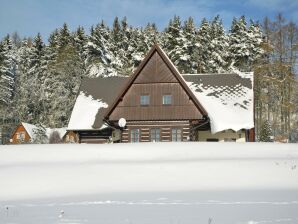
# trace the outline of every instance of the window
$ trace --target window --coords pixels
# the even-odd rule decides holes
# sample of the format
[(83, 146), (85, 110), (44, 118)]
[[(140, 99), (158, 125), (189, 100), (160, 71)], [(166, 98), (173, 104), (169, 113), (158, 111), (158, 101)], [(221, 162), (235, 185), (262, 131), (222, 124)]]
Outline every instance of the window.
[(139, 142), (140, 138), (140, 133), (139, 129), (132, 129), (131, 132), (131, 142)]
[(172, 95), (163, 95), (163, 105), (171, 105), (172, 103)]
[(22, 141), (25, 140), (25, 132), (18, 132), (17, 131), (16, 136), (17, 139)]
[(150, 101), (150, 96), (148, 95), (141, 95), (140, 98), (140, 104), (143, 105), (149, 105)]
[(182, 133), (181, 129), (173, 128), (172, 131), (172, 141), (178, 142), (176, 141), (181, 141), (181, 133)]
[(150, 136), (151, 142), (160, 142), (160, 129), (151, 129), (150, 132)]

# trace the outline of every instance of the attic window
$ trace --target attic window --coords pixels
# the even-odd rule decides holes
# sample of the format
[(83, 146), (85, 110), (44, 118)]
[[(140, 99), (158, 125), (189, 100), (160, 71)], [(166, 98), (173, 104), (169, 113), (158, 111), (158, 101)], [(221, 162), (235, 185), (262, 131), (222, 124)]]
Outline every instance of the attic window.
[(144, 106), (145, 105), (149, 105), (150, 101), (150, 96), (148, 95), (141, 95), (140, 98), (140, 105)]
[(25, 140), (25, 132), (18, 132), (17, 131), (16, 136), (17, 139), (22, 141)]
[(171, 105), (172, 103), (172, 95), (163, 95), (163, 105)]

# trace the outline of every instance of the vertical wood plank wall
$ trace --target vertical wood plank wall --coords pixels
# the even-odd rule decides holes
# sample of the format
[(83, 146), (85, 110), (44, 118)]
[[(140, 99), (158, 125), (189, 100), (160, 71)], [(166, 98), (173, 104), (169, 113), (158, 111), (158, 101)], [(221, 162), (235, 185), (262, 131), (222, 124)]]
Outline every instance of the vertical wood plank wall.
[[(123, 117), (127, 120), (169, 120), (198, 119), (202, 118), (202, 114), (200, 112), (189, 98), (182, 88), (179, 83), (154, 83), (150, 84), (133, 84), (126, 94), (123, 99), (114, 110), (108, 119), (116, 121)], [(150, 95), (150, 101), (149, 105), (144, 106), (140, 105), (140, 95)], [(162, 99), (163, 95), (172, 95), (172, 105), (162, 105)]]
[[(122, 117), (128, 120), (135, 121), (144, 120), (180, 120), (201, 119), (202, 115), (199, 110), (184, 89), (181, 84), (158, 53), (155, 52), (125, 94), (109, 116), (109, 121), (117, 121)], [(150, 101), (149, 105), (143, 106), (140, 105), (140, 95), (150, 95)], [(163, 95), (172, 95), (172, 101), (171, 105), (162, 105), (162, 99)]]

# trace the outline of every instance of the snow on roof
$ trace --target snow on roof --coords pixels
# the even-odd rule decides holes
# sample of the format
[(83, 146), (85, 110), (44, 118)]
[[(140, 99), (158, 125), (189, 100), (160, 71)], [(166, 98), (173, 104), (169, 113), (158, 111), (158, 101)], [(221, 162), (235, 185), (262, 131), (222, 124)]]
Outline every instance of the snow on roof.
[(69, 130), (78, 130), (76, 129), (84, 130), (88, 130), (93, 129), (93, 124), (97, 113), (100, 108), (107, 108), (108, 104), (105, 102), (101, 100), (95, 99), (90, 95), (87, 96), (84, 92), (81, 91), (78, 96), (72, 112), (68, 127)]
[(38, 127), (32, 124), (27, 123), (23, 122), (21, 122), (22, 126), (24, 127), (31, 139), (34, 139), (35, 137), (35, 130), (39, 129), (38, 128)]
[[(181, 74), (184, 80), (207, 112), (211, 122), (211, 131), (214, 133), (230, 129), (237, 131), (241, 129), (249, 129), (254, 127), (253, 110), (253, 73), (238, 73), (232, 74)], [(129, 78), (125, 77), (110, 77), (106, 78), (85, 78), (80, 88), (80, 93), (76, 101), (67, 130), (84, 130), (91, 129), (99, 130), (104, 127), (103, 117), (109, 105), (113, 103), (119, 93)]]
[(103, 117), (109, 105), (113, 103), (117, 95), (120, 91), (122, 86), (125, 84), (128, 79), (127, 77), (111, 76), (111, 77), (84, 78), (80, 87), (80, 91), (75, 103), (69, 122), (67, 130), (100, 130), (107, 127), (103, 121)]
[(237, 131), (241, 129), (249, 129), (254, 127), (253, 104), (253, 73), (244, 73), (240, 74), (206, 74), (204, 75), (186, 74), (182, 76), (199, 101), (207, 111), (210, 119), (211, 132), (214, 133), (230, 129)]
[[(22, 121), (22, 126), (24, 127), (31, 139), (32, 140), (34, 140), (36, 136), (36, 132), (40, 129), (38, 126), (31, 124), (23, 122)], [(59, 134), (60, 138), (64, 138), (63, 137), (66, 133), (66, 127), (62, 127), (64, 128), (45, 128), (45, 135), (49, 138), (51, 134), (55, 131), (57, 131)]]

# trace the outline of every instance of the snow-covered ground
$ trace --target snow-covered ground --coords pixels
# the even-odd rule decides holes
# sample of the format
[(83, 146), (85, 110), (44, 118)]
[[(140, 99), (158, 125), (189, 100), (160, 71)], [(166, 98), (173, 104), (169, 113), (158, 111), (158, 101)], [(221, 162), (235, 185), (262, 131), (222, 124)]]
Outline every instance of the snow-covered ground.
[(137, 224), (142, 223), (159, 224), (225, 223), (229, 224), (238, 223), (298, 223), (298, 144), (290, 144), (200, 143), (156, 143), (93, 145), (34, 145), (0, 146), (0, 223), (52, 224), (57, 223), (113, 223)]

